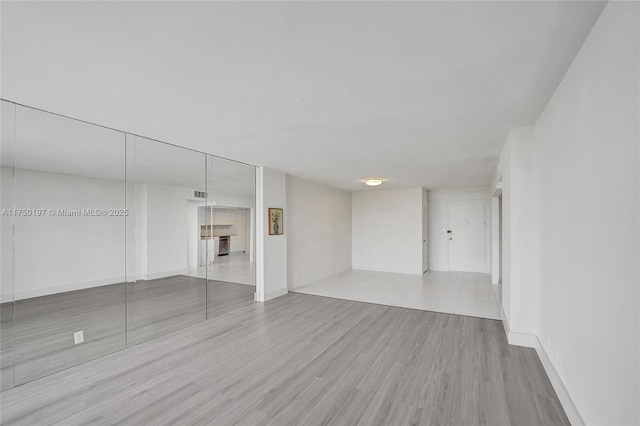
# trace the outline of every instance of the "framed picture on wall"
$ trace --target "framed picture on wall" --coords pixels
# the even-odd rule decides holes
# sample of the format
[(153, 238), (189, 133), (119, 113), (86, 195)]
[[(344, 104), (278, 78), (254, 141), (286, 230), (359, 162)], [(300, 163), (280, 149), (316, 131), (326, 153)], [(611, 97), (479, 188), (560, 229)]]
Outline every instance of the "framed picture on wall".
[(283, 208), (268, 208), (269, 228), (269, 235), (283, 235)]

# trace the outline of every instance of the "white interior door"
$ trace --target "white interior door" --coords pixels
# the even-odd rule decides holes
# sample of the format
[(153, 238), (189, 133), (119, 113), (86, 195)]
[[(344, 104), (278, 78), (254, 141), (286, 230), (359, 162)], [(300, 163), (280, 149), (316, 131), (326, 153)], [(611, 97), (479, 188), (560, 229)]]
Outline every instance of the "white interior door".
[(449, 201), (448, 208), (449, 270), (453, 271), (486, 272), (486, 204), (484, 200), (462, 200), (458, 201)]

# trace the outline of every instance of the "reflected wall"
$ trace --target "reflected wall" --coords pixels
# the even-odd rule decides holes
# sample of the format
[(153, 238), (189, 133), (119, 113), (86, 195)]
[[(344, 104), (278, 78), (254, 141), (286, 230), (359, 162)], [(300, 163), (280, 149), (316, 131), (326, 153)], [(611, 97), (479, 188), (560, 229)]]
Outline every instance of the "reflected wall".
[[(2, 390), (18, 385), (177, 330), (253, 302), (253, 223), (255, 192), (254, 167), (183, 148), (3, 101), (1, 160), (2, 243), (0, 247), (2, 284), (1, 325)], [(221, 208), (233, 213), (225, 233), (234, 235), (234, 251), (221, 257), (218, 232), (206, 232), (218, 227)]]
[(125, 324), (125, 223), (123, 214), (125, 207), (125, 134), (21, 106), (15, 106), (15, 137), (13, 149), (14, 201), (17, 210), (13, 216), (13, 295), (14, 303), (13, 364), (13, 384), (18, 385), (126, 347)]
[[(0, 351), (0, 391), (13, 387), (13, 356), (14, 352), (13, 345), (14, 306), (13, 283), (13, 228), (14, 216), (9, 214), (1, 214), (0, 219)], [(15, 133), (15, 105), (4, 101), (0, 105), (0, 160), (0, 208), (3, 212), (15, 209), (14, 159)]]
[(255, 264), (254, 260), (255, 242), (253, 217), (255, 216), (255, 167), (213, 156), (207, 154), (207, 205), (199, 209), (198, 221), (201, 232), (200, 253), (207, 253), (206, 262), (199, 264), (198, 272), (207, 277), (207, 318), (213, 318), (242, 307), (253, 302), (255, 290)]
[(196, 266), (195, 255), (198, 231), (197, 224), (197, 212), (199, 207), (206, 205), (206, 198), (196, 197), (198, 193), (206, 193), (206, 155), (201, 153), (131, 135), (129, 151), (131, 156), (128, 178), (131, 190), (131, 206), (134, 240), (129, 248), (135, 257), (134, 281), (135, 285), (129, 294), (133, 299), (130, 315), (134, 323), (129, 335), (132, 342), (139, 343), (199, 322), (206, 319), (206, 278), (188, 276), (189, 269)]

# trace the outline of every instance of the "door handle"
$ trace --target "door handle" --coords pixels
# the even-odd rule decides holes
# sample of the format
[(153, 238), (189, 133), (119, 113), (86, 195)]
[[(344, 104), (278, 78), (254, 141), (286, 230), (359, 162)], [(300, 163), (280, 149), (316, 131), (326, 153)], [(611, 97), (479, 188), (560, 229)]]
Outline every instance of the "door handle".
[(446, 232), (449, 234), (453, 233), (452, 232), (452, 230), (447, 230)]

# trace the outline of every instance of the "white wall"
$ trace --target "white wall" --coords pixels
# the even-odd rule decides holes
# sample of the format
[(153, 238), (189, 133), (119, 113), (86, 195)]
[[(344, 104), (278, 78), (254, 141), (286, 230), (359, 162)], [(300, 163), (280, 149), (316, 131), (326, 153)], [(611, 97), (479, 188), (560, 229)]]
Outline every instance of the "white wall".
[(255, 299), (262, 302), (278, 297), (287, 293), (287, 237), (288, 229), (284, 228), (284, 235), (268, 235), (268, 208), (284, 208), (285, 222), (289, 211), (286, 210), (286, 174), (261, 167), (256, 170), (256, 207), (260, 218), (256, 225), (256, 275), (257, 281)]
[(640, 355), (639, 234), (640, 161), (639, 108), (639, 41), (640, 2), (609, 2), (570, 68), (535, 126), (540, 248), (539, 311), (538, 337), (582, 416), (587, 424), (640, 424)]
[[(428, 209), (429, 237), (428, 241), (429, 263), (429, 269), (436, 271), (449, 271), (448, 246), (448, 236), (446, 232), (448, 228), (448, 213), (447, 204), (449, 201), (464, 200), (487, 200), (489, 196), (489, 188), (485, 187), (479, 187), (475, 188), (466, 188), (435, 190), (428, 191)], [(485, 240), (486, 240), (485, 256), (487, 260), (485, 264), (489, 265), (489, 258), (488, 254), (490, 250), (489, 232), (487, 232)], [(487, 224), (487, 230), (489, 230), (489, 224)]]
[[(13, 289), (7, 286), (12, 280), (3, 278), (3, 300), (11, 299), (10, 294), (15, 292), (15, 298), (20, 299), (114, 283), (123, 282), (125, 275), (125, 217), (68, 217), (52, 216), (48, 214), (41, 217), (16, 217), (14, 280)], [(188, 232), (197, 233), (197, 223), (193, 222), (189, 228), (187, 199), (193, 192), (187, 188), (138, 183), (135, 187), (135, 205), (128, 206), (135, 228), (135, 255), (129, 258), (135, 263), (135, 278), (150, 279), (182, 273), (187, 270)], [(17, 169), (15, 181), (16, 207), (22, 208), (69, 209), (102, 209), (125, 208), (124, 181), (119, 181), (32, 171)], [(11, 182), (9, 169), (2, 167), (3, 185)], [(11, 238), (6, 238), (3, 230), (3, 242), (11, 243)], [(3, 269), (3, 275), (9, 273), (11, 269)], [(10, 191), (2, 191), (5, 197)], [(3, 263), (7, 260), (3, 255)]]
[(200, 235), (200, 228), (198, 220), (198, 207), (204, 204), (202, 201), (189, 200), (187, 203), (187, 265), (190, 268), (195, 268), (199, 266), (199, 259)]
[[(503, 238), (502, 305), (511, 332), (527, 335), (519, 338), (531, 339), (536, 330), (538, 294), (537, 290), (538, 276), (538, 233), (535, 170), (534, 158), (535, 144), (533, 126), (510, 130), (501, 159), (503, 196)], [(528, 344), (524, 340), (521, 344)]]
[[(187, 272), (188, 264), (188, 232), (192, 232), (197, 235), (197, 227), (189, 229), (188, 225), (189, 209), (187, 200), (193, 196), (193, 190), (188, 188), (150, 184), (146, 184), (147, 242), (147, 279), (153, 279)], [(141, 264), (145, 261), (140, 258)]]
[[(0, 304), (14, 300), (13, 271), (13, 237), (11, 237), (13, 225), (13, 217), (3, 215), (0, 219), (0, 232), (2, 236), (0, 243)], [(0, 167), (0, 208), (5, 209), (10, 209), (15, 208), (14, 203), (14, 189), (13, 168), (5, 167)]]
[(135, 278), (146, 279), (148, 271), (147, 258), (148, 232), (147, 223), (147, 184), (133, 184), (128, 186), (135, 192), (134, 202), (135, 204), (131, 213), (134, 219), (134, 226), (135, 240), (132, 242), (135, 247), (135, 257), (129, 259), (134, 263), (134, 268), (128, 271), (133, 273)]
[[(15, 279), (14, 284), (15, 298), (19, 299), (113, 283), (122, 282), (125, 274), (124, 217), (91, 217), (87, 216), (73, 217), (52, 216), (47, 213), (40, 217), (15, 217)], [(120, 181), (46, 173), (17, 169), (15, 181), (16, 197), (16, 207), (26, 209), (101, 209), (124, 208), (124, 183)]]
[[(15, 131), (15, 105), (2, 101), (0, 104), (0, 114), (2, 118), (0, 128), (0, 156), (3, 164), (11, 167), (0, 167), (0, 208), (5, 209), (15, 208), (14, 201), (14, 191), (13, 166), (15, 163), (15, 154), (14, 149), (16, 132)], [(8, 236), (12, 235), (13, 223), (13, 218), (8, 216), (2, 216), (0, 219), (0, 243), (0, 304), (14, 300), (13, 293), (13, 238)]]
[(294, 289), (335, 274), (351, 269), (351, 236), (352, 230), (351, 193), (287, 175), (286, 180), (286, 198), (287, 206), (285, 218), (285, 230), (287, 230), (287, 245), (288, 289)]
[(352, 193), (352, 265), (354, 269), (417, 274), (422, 275), (422, 187), (395, 190), (373, 190)]
[[(217, 188), (212, 191), (212, 197), (213, 199), (211, 205), (215, 206), (228, 207), (251, 208), (255, 207), (255, 195), (251, 195), (238, 193), (222, 188)], [(212, 185), (216, 185), (216, 181), (209, 184)]]

